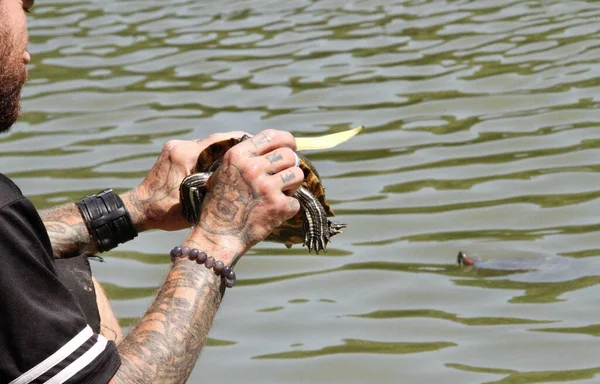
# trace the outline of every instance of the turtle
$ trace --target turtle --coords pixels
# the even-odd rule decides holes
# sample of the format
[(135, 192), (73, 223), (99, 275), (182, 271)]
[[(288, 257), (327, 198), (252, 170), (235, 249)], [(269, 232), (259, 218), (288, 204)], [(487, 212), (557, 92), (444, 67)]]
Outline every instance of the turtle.
[(457, 257), (457, 262), (460, 266), (469, 267), (473, 267), (481, 269), (486, 269), (508, 271), (514, 271), (559, 270), (569, 266), (570, 262), (569, 259), (556, 256), (537, 257), (529, 258), (523, 258), (501, 259), (484, 261), (475, 256), (470, 256), (466, 253), (462, 251), (459, 251)]
[[(299, 166), (304, 174), (304, 181), (293, 197), (299, 200), (301, 208), (297, 214), (272, 231), (266, 240), (285, 244), (289, 249), (293, 244), (301, 244), (308, 247), (309, 253), (314, 249), (317, 254), (321, 251), (325, 251), (331, 237), (342, 232), (348, 225), (338, 222), (332, 222), (326, 218), (335, 214), (325, 197), (325, 190), (322, 184), (320, 176), (313, 164), (302, 153), (297, 153), (299, 160)], [(193, 173), (182, 180), (180, 187), (180, 197), (184, 219), (193, 225), (199, 223), (202, 200), (206, 192), (206, 186), (211, 175), (221, 164), (222, 158), (231, 147), (252, 137), (245, 135), (239, 138), (232, 138), (211, 144), (200, 153)]]

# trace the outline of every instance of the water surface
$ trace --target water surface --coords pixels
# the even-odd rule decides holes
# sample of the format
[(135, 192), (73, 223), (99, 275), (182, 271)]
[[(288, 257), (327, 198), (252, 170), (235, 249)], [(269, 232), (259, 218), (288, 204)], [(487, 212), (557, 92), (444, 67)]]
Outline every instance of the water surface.
[[(38, 3), (30, 20), (31, 81), (24, 90), (24, 117), (14, 130), (0, 140), (4, 171), (42, 208), (109, 187), (121, 191), (134, 187), (150, 168), (167, 139), (197, 139), (216, 131), (282, 129), (304, 136), (332, 133), (364, 123), (367, 131), (337, 149), (307, 154), (317, 166), (339, 219), (350, 224), (347, 232), (335, 238), (327, 254), (309, 255), (304, 248), (261, 243), (238, 264), (239, 286), (229, 291), (190, 382), (253, 383), (596, 383), (599, 375), (600, 213), (600, 111), (600, 4), (592, 1), (277, 1), (126, 1), (81, 2), (48, 0)], [(121, 324), (130, 326), (144, 313), (168, 268), (168, 251), (186, 236), (186, 231), (171, 233), (148, 233), (106, 255), (107, 263), (93, 265), (98, 278), (105, 284)], [(487, 259), (559, 256), (574, 261), (566, 268), (526, 273), (463, 271), (453, 264), (459, 248)]]

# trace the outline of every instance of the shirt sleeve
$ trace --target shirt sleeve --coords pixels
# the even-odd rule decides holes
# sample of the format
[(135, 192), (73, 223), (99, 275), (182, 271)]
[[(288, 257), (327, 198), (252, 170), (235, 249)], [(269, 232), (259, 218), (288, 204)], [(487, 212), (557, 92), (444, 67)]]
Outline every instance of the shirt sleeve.
[[(119, 367), (120, 360), (114, 343), (95, 333), (87, 323), (81, 308), (73, 295), (59, 279), (56, 271), (49, 238), (43, 223), (32, 203), (19, 193), (14, 199), (8, 199), (9, 203), (0, 208), (0, 383), (19, 384), (46, 382), (51, 383), (107, 383)], [(7, 201), (5, 194), (1, 200)]]

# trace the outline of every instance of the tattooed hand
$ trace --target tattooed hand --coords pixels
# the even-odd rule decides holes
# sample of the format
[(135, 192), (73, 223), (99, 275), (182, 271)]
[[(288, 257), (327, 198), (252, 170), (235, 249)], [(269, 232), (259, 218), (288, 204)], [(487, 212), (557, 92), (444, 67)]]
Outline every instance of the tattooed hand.
[(138, 187), (122, 196), (135, 225), (139, 232), (148, 229), (177, 230), (190, 226), (182, 217), (179, 196), (179, 189), (182, 179), (193, 172), (199, 153), (212, 143), (230, 138), (243, 136), (245, 132), (230, 132), (214, 134), (202, 140), (192, 141), (171, 140), (166, 143), (158, 159), (146, 177)]
[[(285, 219), (292, 216), (299, 208), (298, 201), (286, 197), (293, 194), (301, 183), (303, 176), (301, 170), (293, 166), (295, 162), (295, 140), (289, 133), (266, 131), (230, 149), (224, 158), (223, 166), (212, 176), (210, 183), (214, 186), (205, 199), (203, 221), (199, 227), (204, 237), (196, 244), (210, 242), (220, 254), (242, 253), (266, 236)], [(172, 140), (166, 143), (158, 159), (144, 180), (133, 190), (121, 195), (136, 228), (139, 232), (150, 229), (177, 230), (190, 226), (183, 218), (178, 189), (182, 180), (193, 172), (199, 153), (212, 143), (243, 135), (246, 133), (237, 131), (214, 134), (202, 140), (194, 141)], [(97, 251), (76, 205), (70, 203), (41, 212), (51, 241), (55, 257), (66, 257), (84, 252), (94, 255)]]
[(208, 190), (203, 202), (201, 217), (199, 224), (190, 235), (190, 240), (197, 236), (235, 251), (222, 253), (230, 263), (239, 255), (266, 237), (285, 220), (294, 216), (299, 210), (299, 202), (291, 197), (302, 183), (304, 176), (302, 170), (295, 166), (295, 140), (291, 134), (281, 131), (267, 130), (233, 147), (226, 153), (220, 166), (209, 179)]

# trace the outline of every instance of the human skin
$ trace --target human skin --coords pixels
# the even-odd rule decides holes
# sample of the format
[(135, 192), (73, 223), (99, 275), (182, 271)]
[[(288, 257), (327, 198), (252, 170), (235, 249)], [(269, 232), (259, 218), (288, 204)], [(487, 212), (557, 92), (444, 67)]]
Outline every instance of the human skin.
[(19, 105), (20, 91), (27, 77), (27, 71), (25, 65), (29, 62), (30, 58), (26, 50), (27, 40), (26, 22), (25, 18), (22, 14), (24, 9), (32, 6), (32, 1), (16, 2), (13, 0), (2, 0), (0, 3), (0, 19), (4, 19), (0, 26), (0, 100), (1, 104), (0, 113), (0, 132), (5, 131), (13, 124), (19, 115), (20, 111)]
[(109, 300), (103, 288), (94, 276), (92, 278), (92, 282), (94, 286), (94, 290), (96, 295), (96, 302), (100, 319), (100, 331), (99, 333), (108, 339), (113, 341), (118, 345), (123, 339), (123, 334), (117, 318), (111, 308)]
[[(294, 216), (299, 209), (299, 202), (291, 196), (302, 183), (303, 173), (295, 164), (296, 142), (290, 133), (273, 130), (266, 130), (232, 148), (225, 155), (221, 167), (215, 171), (203, 204), (200, 223), (192, 229), (182, 245), (198, 248), (228, 266), (234, 265), (246, 251), (264, 238), (285, 220)], [(205, 342), (215, 314), (221, 301), (224, 284), (212, 271), (187, 259), (177, 259), (173, 264), (153, 303), (133, 331), (128, 334), (117, 347), (122, 363), (110, 383), (181, 383), (187, 380)], [(158, 159), (146, 177), (137, 187), (121, 196), (138, 231), (153, 229), (172, 230), (182, 229), (188, 226), (181, 216), (178, 190), (181, 180), (193, 171), (198, 154), (211, 143), (231, 137), (240, 137), (241, 131), (213, 135), (199, 141), (184, 141), (172, 140), (166, 143)], [(55, 257), (63, 257), (82, 252), (93, 254), (97, 251), (79, 211), (73, 202), (40, 213), (50, 236)], [(30, 57), (26, 52), (27, 39), (25, 9), (31, 6), (33, 2), (18, 0), (0, 0), (0, 47), (11, 47), (7, 50), (0, 49), (1, 73), (22, 73)], [(19, 76), (9, 76), (1, 81), (16, 82), (22, 81)], [(0, 107), (7, 105), (0, 100)], [(7, 114), (15, 111), (0, 111)], [(165, 249), (165, 258), (170, 249)]]
[[(289, 197), (302, 184), (303, 172), (295, 165), (295, 141), (289, 133), (279, 131), (267, 130), (234, 147), (224, 156), (222, 165), (214, 174), (211, 180), (212, 186), (205, 196), (200, 223), (192, 230), (183, 244), (203, 251), (228, 265), (232, 265), (251, 247), (263, 239), (276, 227), (297, 213), (300, 205), (296, 199)], [(159, 382), (170, 383), (184, 382), (190, 374), (203, 346), (222, 297), (222, 282), (213, 272), (186, 259), (182, 259), (175, 262), (152, 305), (135, 329), (117, 346), (123, 363), (114, 378), (113, 383)], [(181, 213), (177, 191), (181, 180), (192, 172), (193, 168), (198, 152), (191, 156), (190, 148), (197, 146), (198, 151), (213, 142), (228, 137), (239, 137), (239, 132), (213, 135), (199, 142), (169, 141), (151, 171), (138, 187), (122, 196), (139, 231), (151, 228), (176, 229), (170, 218), (174, 211), (179, 219)], [(95, 253), (95, 248), (78, 210), (72, 202), (43, 212), (42, 216), (47, 227), (56, 257), (61, 249), (68, 253), (84, 250)]]

